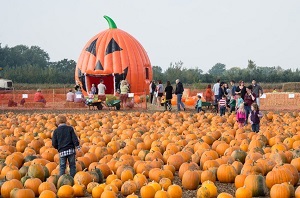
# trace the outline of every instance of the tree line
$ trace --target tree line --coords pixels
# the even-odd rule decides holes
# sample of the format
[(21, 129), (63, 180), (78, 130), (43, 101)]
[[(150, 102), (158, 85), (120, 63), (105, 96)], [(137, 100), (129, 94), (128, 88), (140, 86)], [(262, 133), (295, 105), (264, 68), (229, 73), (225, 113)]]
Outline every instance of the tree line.
[[(0, 42), (0, 77), (10, 79), (17, 83), (24, 83), (39, 84), (43, 83), (52, 84), (74, 84), (74, 75), (76, 64), (74, 60), (63, 59), (63, 60), (55, 62), (50, 62), (49, 54), (38, 46), (33, 46), (29, 47), (25, 45), (19, 45), (12, 47), (2, 47)], [(248, 64), (246, 68), (234, 67), (227, 69), (225, 64), (221, 63), (216, 63), (206, 74), (199, 67), (191, 68), (184, 67), (184, 63), (181, 61), (171, 63), (164, 72), (161, 66), (153, 66), (153, 79), (165, 81), (169, 80), (172, 82), (179, 78), (183, 83), (189, 84), (206, 83), (214, 83), (219, 78), (226, 82), (233, 80), (237, 81), (242, 80), (250, 83), (254, 79), (259, 82), (271, 83), (290, 82), (298, 82), (300, 78), (300, 73), (299, 69), (294, 70), (290, 69), (284, 69), (279, 66), (273, 67), (261, 66), (257, 66), (254, 61), (248, 59)]]
[(153, 66), (153, 72), (154, 80), (173, 81), (178, 78), (183, 82), (188, 84), (203, 83), (215, 83), (218, 78), (225, 82), (229, 82), (233, 80), (237, 82), (241, 80), (248, 82), (251, 82), (254, 78), (257, 82), (270, 83), (293, 82), (299, 82), (300, 76), (300, 72), (298, 68), (293, 71), (292, 69), (286, 69), (286, 70), (279, 66), (273, 67), (261, 66), (257, 66), (254, 61), (248, 59), (248, 64), (246, 68), (234, 67), (227, 69), (225, 64), (219, 63), (215, 64), (207, 73), (203, 73), (203, 71), (197, 67), (192, 69), (190, 68), (188, 69), (184, 67), (182, 61), (171, 63), (167, 69), (163, 72), (162, 68), (159, 66)]
[(0, 73), (0, 77), (4, 78), (11, 79), (16, 83), (20, 83), (41, 84), (45, 83), (50, 84), (74, 84), (74, 75), (76, 64), (74, 60), (63, 59), (63, 60), (55, 62), (50, 62), (49, 54), (39, 47), (37, 46), (33, 46), (29, 47), (24, 45), (18, 45), (10, 48), (9, 46), (2, 47), (0, 43), (0, 65), (1, 69)]

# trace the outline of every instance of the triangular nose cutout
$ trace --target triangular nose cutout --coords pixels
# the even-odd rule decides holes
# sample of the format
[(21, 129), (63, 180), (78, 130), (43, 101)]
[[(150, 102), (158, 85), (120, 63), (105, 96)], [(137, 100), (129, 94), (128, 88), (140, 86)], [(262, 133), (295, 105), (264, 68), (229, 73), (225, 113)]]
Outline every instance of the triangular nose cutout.
[(104, 70), (102, 65), (100, 61), (98, 60), (96, 65), (95, 70)]

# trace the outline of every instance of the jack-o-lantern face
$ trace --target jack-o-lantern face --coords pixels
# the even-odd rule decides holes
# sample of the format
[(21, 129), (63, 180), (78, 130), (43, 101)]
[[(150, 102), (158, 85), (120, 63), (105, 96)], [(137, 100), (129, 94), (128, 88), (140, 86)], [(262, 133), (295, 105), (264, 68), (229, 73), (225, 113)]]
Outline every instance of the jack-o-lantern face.
[(104, 16), (109, 25), (109, 29), (102, 32), (96, 35), (87, 43), (82, 51), (76, 66), (75, 77), (76, 82), (80, 84), (83, 89), (83, 92), (88, 92), (93, 84), (98, 85), (101, 79), (103, 79), (106, 86), (106, 94), (114, 94), (119, 87), (120, 81), (126, 79), (130, 85), (130, 91), (136, 93), (143, 93), (144, 91), (148, 91), (149, 83), (152, 79), (152, 68), (147, 54), (141, 44), (133, 37), (129, 34), (119, 29), (111, 18)]

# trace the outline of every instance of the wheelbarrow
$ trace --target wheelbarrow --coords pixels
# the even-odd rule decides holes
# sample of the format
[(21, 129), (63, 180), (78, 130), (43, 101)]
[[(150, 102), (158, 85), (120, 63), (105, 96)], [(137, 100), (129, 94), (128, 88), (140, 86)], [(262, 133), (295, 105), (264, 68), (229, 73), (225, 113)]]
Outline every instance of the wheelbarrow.
[(97, 101), (93, 102), (90, 102), (86, 103), (90, 110), (91, 109), (96, 110), (97, 107), (98, 110), (102, 110), (103, 108), (103, 106), (102, 101)]
[(116, 110), (120, 110), (121, 107), (120, 102), (121, 104), (121, 100), (107, 100), (105, 103), (108, 108), (111, 109), (115, 108)]
[(218, 104), (216, 104), (208, 102), (202, 102), (202, 107), (207, 107), (205, 108), (210, 109), (212, 113), (218, 113)]

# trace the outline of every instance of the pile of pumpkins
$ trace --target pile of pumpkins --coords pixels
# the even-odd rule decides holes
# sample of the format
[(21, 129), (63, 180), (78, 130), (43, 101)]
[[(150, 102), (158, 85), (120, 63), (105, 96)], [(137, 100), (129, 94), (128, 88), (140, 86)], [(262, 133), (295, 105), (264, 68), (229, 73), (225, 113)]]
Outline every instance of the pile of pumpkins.
[[(193, 197), (206, 198), (214, 197), (223, 198), (231, 197), (244, 198), (259, 196), (284, 197), (300, 197), (300, 188), (296, 186), (299, 180), (300, 162), (300, 117), (298, 112), (277, 113), (271, 112), (264, 112), (259, 133), (252, 132), (250, 124), (242, 128), (238, 128), (234, 114), (227, 114), (222, 117), (211, 113), (171, 112), (158, 112), (152, 113), (142, 112), (109, 111), (90, 113), (65, 113), (68, 119), (68, 124), (73, 126), (79, 138), (82, 149), (76, 153), (76, 175), (72, 178), (67, 167), (66, 174), (59, 176), (59, 154), (52, 146), (51, 138), (55, 125), (56, 114), (51, 113), (45, 114), (22, 114), (10, 113), (0, 114), (0, 176), (1, 198), (32, 197), (48, 198), (79, 197), (108, 198), (112, 197), (173, 198), (188, 196), (184, 193), (188, 190), (195, 192)], [(217, 182), (226, 183), (234, 185), (236, 189), (235, 193), (221, 192), (218, 188)], [(179, 177), (180, 183), (174, 184), (174, 177)]]

